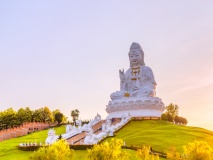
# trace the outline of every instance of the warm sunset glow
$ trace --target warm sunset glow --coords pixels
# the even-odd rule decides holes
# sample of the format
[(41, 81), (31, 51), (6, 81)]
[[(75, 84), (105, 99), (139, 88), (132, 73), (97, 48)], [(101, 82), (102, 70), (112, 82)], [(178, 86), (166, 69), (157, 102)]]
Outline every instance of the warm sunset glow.
[(161, 1), (104, 1), (67, 1), (61, 2), (54, 0), (48, 1), (0, 1), (0, 71), (1, 75), (0, 82), (0, 112), (12, 106), (14, 110), (28, 106), (32, 109), (47, 106), (52, 110), (59, 109), (71, 119), (70, 111), (77, 108), (80, 112), (80, 119), (92, 119), (98, 112), (104, 119), (107, 115), (105, 109), (110, 97), (110, 93), (119, 90), (119, 69), (127, 70), (129, 66), (128, 51), (132, 42), (140, 42), (145, 54), (145, 64), (152, 68), (157, 84), (156, 93), (166, 105), (173, 103), (178, 105), (180, 109), (180, 115), (188, 119), (188, 125), (201, 127), (213, 130), (213, 34), (213, 1), (196, 1), (192, 0), (186, 1)]

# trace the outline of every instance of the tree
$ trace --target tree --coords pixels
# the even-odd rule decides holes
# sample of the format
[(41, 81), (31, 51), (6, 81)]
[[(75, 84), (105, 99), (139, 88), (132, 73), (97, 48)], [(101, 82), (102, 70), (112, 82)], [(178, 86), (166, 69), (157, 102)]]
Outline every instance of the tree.
[(71, 150), (69, 147), (69, 146), (65, 140), (62, 139), (54, 143), (50, 146), (46, 147), (43, 147), (33, 153), (31, 157), (30, 155), (30, 160), (70, 160), (74, 158), (74, 150)]
[(32, 120), (34, 122), (43, 122), (43, 118), (42, 114), (43, 110), (42, 108), (38, 109), (37, 109), (33, 111)]
[(179, 111), (179, 107), (178, 106), (171, 103), (171, 105), (170, 103), (167, 107), (166, 105), (166, 112), (161, 115), (161, 119), (166, 121), (175, 122), (177, 124), (185, 124), (185, 126), (188, 122), (186, 118), (180, 117), (178, 115)]
[(180, 122), (182, 124), (186, 125), (188, 122), (186, 118), (181, 117)]
[(181, 160), (182, 159), (179, 152), (177, 152), (175, 147), (172, 147), (167, 151), (166, 155), (167, 154), (166, 158), (169, 160)]
[(53, 122), (53, 117), (52, 113), (48, 107), (46, 106), (45, 105), (43, 113), (44, 115), (43, 114), (44, 120), (44, 122)]
[(209, 146), (207, 142), (203, 141), (197, 141), (195, 140), (194, 142), (190, 143), (187, 145), (183, 147), (184, 152), (185, 156), (186, 159), (189, 160), (212, 160), (213, 158), (213, 151), (211, 147)]
[(175, 116), (178, 115), (179, 111), (179, 109), (178, 105), (176, 105), (171, 103), (167, 106), (166, 107), (166, 112), (167, 116), (169, 113), (173, 118), (174, 121)]
[(80, 113), (78, 109), (73, 110), (71, 112), (71, 116), (73, 120), (75, 127), (76, 125), (76, 120), (78, 119), (79, 113)]
[(150, 155), (150, 151), (151, 151), (149, 146), (144, 146), (144, 145), (139, 149), (137, 150), (136, 157), (140, 160), (159, 160), (159, 156), (157, 154), (156, 156), (151, 154)]
[(173, 118), (171, 114), (167, 114), (167, 117), (169, 122), (173, 122)]
[(33, 112), (33, 121), (38, 122), (53, 122), (53, 117), (52, 113), (49, 109), (48, 107), (46, 107), (38, 109)]
[(57, 122), (59, 126), (60, 124), (63, 120), (64, 115), (61, 113), (59, 112), (55, 114), (55, 119)]
[(17, 112), (17, 116), (20, 122), (20, 124), (24, 123), (25, 122), (31, 122), (32, 116), (32, 112), (29, 107), (27, 107), (24, 109), (25, 108), (20, 108)]
[(161, 116), (161, 120), (168, 121), (168, 118), (166, 114), (164, 112)]
[(0, 111), (0, 131), (4, 129), (3, 122), (3, 113), (4, 112)]
[(2, 125), (4, 125), (6, 129), (9, 128), (19, 125), (20, 123), (17, 117), (16, 113), (17, 112), (12, 109), (14, 108), (10, 108), (6, 109), (6, 110), (2, 112), (1, 117)]
[(181, 118), (180, 117), (176, 115), (174, 119), (175, 123), (178, 124), (180, 123)]
[(128, 160), (129, 158), (129, 156), (127, 152), (126, 151), (122, 151), (121, 147), (123, 144), (123, 140), (119, 139), (110, 139), (112, 140), (108, 143), (109, 142), (102, 142), (104, 143), (94, 145), (92, 149), (88, 149), (88, 153), (87, 158), (89, 158), (91, 160), (124, 160)]
[(56, 120), (55, 119), (55, 115), (56, 113), (60, 113), (61, 111), (59, 109), (55, 109), (57, 110), (52, 111), (53, 119), (54, 117), (54, 123)]

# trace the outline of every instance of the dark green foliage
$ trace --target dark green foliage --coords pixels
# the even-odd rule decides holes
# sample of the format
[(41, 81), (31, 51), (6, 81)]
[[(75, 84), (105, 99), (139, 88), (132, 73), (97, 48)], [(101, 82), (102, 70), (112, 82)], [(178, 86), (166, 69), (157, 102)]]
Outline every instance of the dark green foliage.
[(166, 114), (164, 112), (161, 116), (161, 120), (168, 121), (168, 118)]
[(19, 121), (17, 116), (16, 111), (15, 111), (11, 108), (9, 108), (2, 112), (0, 112), (0, 128), (2, 129), (6, 129), (14, 127), (20, 125), (20, 121)]
[(53, 122), (53, 117), (52, 113), (48, 107), (46, 107), (38, 109), (33, 112), (33, 116), (31, 117), (33, 117), (33, 121), (38, 122)]
[(180, 117), (180, 122), (181, 124), (185, 124), (185, 126), (188, 122), (186, 118)]
[[(33, 111), (28, 107), (24, 108), (20, 108), (17, 112), (12, 109), (14, 108), (9, 108), (4, 111), (0, 111), (0, 130), (17, 127), (18, 126), (22, 125), (23, 123), (30, 122), (42, 122), (49, 123), (53, 122), (54, 119), (53, 114), (48, 107), (40, 108)], [(61, 118), (61, 114), (63, 115), (62, 113), (58, 115), (57, 114), (58, 121), (60, 124), (63, 120), (65, 123), (66, 117), (62, 116), (62, 121)]]
[(83, 150), (90, 149), (94, 146), (92, 145), (70, 145), (70, 149), (77, 150)]
[(25, 151), (35, 151), (39, 149), (39, 148), (43, 146), (18, 146), (18, 149)]
[(20, 122), (20, 124), (24, 123), (25, 122), (31, 122), (32, 118), (32, 115), (33, 111), (31, 111), (29, 107), (24, 108), (26, 109), (22, 108), (20, 108), (17, 112), (17, 116)]
[(173, 122), (173, 118), (172, 115), (168, 114), (167, 113), (167, 117), (169, 122)]
[(179, 109), (178, 105), (176, 105), (171, 103), (167, 106), (166, 107), (166, 112), (167, 116), (169, 113), (173, 118), (173, 119), (172, 122), (177, 114), (178, 116), (179, 110)]
[(171, 103), (171, 105), (170, 103), (167, 107), (166, 105), (166, 112), (161, 115), (161, 120), (172, 122), (175, 122), (177, 124), (182, 124), (186, 125), (188, 122), (186, 118), (180, 117), (178, 116), (179, 110), (179, 109), (178, 105), (175, 105)]
[(180, 122), (180, 117), (176, 115), (174, 119), (174, 122), (177, 124), (181, 123)]
[(79, 113), (80, 113), (78, 109), (73, 110), (71, 112), (71, 116), (73, 120), (75, 127), (76, 125), (76, 120), (78, 119)]
[(61, 133), (58, 138), (59, 140), (62, 139)]
[(58, 123), (59, 125), (62, 121), (64, 116), (62, 113), (59, 112), (55, 114), (55, 121), (59, 122)]
[(82, 120), (82, 125), (90, 123), (89, 122), (89, 120)]

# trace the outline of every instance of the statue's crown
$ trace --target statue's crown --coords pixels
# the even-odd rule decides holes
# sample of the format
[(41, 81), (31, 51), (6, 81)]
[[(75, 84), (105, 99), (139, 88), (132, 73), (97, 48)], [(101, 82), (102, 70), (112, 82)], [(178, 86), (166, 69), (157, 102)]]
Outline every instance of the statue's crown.
[(133, 42), (130, 47), (130, 51), (136, 49), (138, 49), (142, 51), (143, 53), (143, 51), (139, 43)]

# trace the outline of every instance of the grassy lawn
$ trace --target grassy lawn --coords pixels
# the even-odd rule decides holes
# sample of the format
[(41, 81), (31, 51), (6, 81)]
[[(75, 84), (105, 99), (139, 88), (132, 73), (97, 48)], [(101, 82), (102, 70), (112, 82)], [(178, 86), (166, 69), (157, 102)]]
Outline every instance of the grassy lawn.
[[(152, 146), (153, 150), (161, 151), (165, 151), (171, 146), (175, 146), (178, 151), (182, 152), (182, 146), (186, 145), (194, 140), (200, 140), (207, 141), (212, 148), (213, 146), (213, 132), (201, 128), (175, 125), (171, 123), (159, 120), (146, 120), (142, 121), (133, 121), (116, 133), (116, 137), (125, 140), (127, 147), (132, 145), (136, 146), (147, 145)], [(33, 153), (30, 151), (22, 151), (17, 149), (17, 145), (22, 142), (40, 142), (44, 143), (45, 139), (46, 139), (48, 130), (42, 130), (44, 131), (37, 132), (21, 137), (11, 139), (0, 142), (0, 160), (28, 160), (28, 157)], [(86, 160), (87, 150), (75, 150), (76, 160)], [(127, 149), (126, 150), (130, 155), (130, 160), (136, 160), (136, 151)], [(55, 128), (56, 134), (60, 134), (65, 133), (65, 126), (62, 126)], [(108, 138), (107, 141), (111, 138)], [(163, 160), (162, 158), (159, 160)]]
[[(16, 148), (18, 147), (16, 147), (19, 143), (26, 142), (36, 142), (40, 143), (41, 142), (44, 144), (46, 137), (47, 139), (47, 134), (48, 130), (44, 130), (42, 131), (36, 132), (29, 134), (25, 136), (14, 138), (0, 142), (0, 160), (27, 160), (29, 156), (32, 152), (28, 151), (22, 151)], [(59, 126), (61, 127), (56, 127), (55, 130), (58, 135), (66, 132), (65, 130), (65, 126)]]
[(182, 152), (182, 146), (186, 145), (190, 142), (192, 142), (195, 140), (202, 140), (208, 142), (208, 143), (212, 148), (213, 146), (213, 132), (211, 131), (206, 130), (202, 128), (185, 126), (176, 125), (172, 123), (159, 120), (146, 120), (142, 121), (133, 121), (116, 133), (116, 138), (118, 138), (123, 139), (126, 143), (127, 147), (132, 145), (136, 146), (147, 145), (151, 146), (153, 150), (160, 151), (164, 151), (168, 150), (171, 146), (175, 146), (179, 152)]

